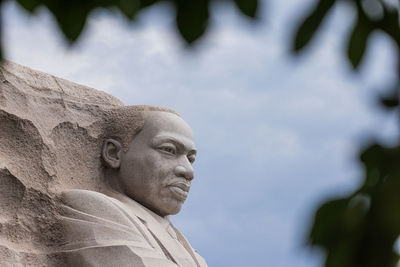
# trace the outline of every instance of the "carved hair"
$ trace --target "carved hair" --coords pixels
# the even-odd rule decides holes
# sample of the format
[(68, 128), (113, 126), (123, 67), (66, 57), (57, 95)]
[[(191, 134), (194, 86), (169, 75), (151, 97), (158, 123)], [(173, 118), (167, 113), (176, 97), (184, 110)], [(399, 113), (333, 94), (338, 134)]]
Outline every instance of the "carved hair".
[(143, 105), (139, 105), (135, 106), (127, 106), (115, 109), (107, 110), (104, 115), (103, 120), (104, 126), (103, 124), (104, 129), (103, 140), (110, 138), (117, 140), (121, 143), (125, 151), (127, 151), (130, 143), (133, 139), (142, 129), (144, 125), (145, 121), (144, 116), (144, 112), (155, 111), (169, 112), (174, 114), (180, 116), (177, 112), (171, 109), (163, 107)]

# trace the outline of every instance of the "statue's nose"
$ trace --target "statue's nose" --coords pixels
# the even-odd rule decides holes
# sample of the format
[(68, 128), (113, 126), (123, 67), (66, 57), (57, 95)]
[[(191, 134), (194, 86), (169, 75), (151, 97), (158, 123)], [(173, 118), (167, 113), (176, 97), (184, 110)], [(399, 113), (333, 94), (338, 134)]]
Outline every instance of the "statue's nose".
[(192, 166), (190, 165), (186, 166), (178, 165), (177, 167), (176, 165), (174, 172), (175, 170), (175, 175), (179, 177), (183, 177), (188, 180), (192, 180), (194, 177), (194, 171)]

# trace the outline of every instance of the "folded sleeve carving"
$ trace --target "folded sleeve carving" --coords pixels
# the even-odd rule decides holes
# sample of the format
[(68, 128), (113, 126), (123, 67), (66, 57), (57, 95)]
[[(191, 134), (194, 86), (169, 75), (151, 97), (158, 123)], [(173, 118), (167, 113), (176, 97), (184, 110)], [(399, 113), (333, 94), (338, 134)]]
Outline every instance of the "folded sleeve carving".
[[(123, 203), (116, 199), (97, 192), (82, 190), (71, 190), (63, 193), (63, 211), (61, 219), (64, 227), (66, 241), (63, 250), (67, 255), (69, 266), (109, 266), (166, 267), (206, 267), (207, 263), (191, 247), (187, 241), (173, 238), (159, 222), (153, 218), (149, 211), (138, 203), (132, 200)], [(175, 227), (178, 236), (183, 236)]]

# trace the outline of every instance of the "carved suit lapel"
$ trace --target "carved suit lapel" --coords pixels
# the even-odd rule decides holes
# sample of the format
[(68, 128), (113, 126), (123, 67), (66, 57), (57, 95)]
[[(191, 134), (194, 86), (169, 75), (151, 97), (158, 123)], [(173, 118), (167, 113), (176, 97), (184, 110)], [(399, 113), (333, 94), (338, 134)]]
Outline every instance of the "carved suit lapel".
[(187, 240), (180, 231), (171, 224), (171, 225), (175, 231), (181, 243), (186, 249), (192, 257), (193, 258), (195, 262), (198, 267), (201, 267), (200, 263), (199, 263), (197, 258), (195, 254), (195, 252)]
[[(193, 261), (195, 261), (195, 265), (200, 266), (197, 261), (197, 259), (192, 257), (191, 253), (184, 248), (185, 244), (181, 245), (173, 239), (164, 227), (152, 216), (150, 211), (135, 201), (127, 197), (118, 196), (118, 199), (124, 204), (125, 208), (129, 210), (129, 212), (139, 218), (143, 224), (151, 234), (153, 238), (164, 251), (171, 260), (175, 262), (178, 266), (183, 267), (193, 267), (189, 260), (193, 258)], [(181, 256), (178, 255), (186, 255), (186, 259)]]

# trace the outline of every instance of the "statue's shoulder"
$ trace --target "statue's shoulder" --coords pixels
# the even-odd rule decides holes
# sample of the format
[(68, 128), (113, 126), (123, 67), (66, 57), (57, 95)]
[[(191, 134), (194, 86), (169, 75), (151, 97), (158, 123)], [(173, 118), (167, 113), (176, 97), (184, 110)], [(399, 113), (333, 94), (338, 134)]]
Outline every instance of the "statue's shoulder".
[(105, 204), (109, 202), (109, 197), (104, 194), (97, 192), (88, 190), (80, 189), (70, 189), (72, 190), (67, 190), (62, 192), (62, 196), (63, 202), (73, 205), (75, 205), (86, 204), (84, 205), (91, 204), (87, 202), (89, 201), (93, 201), (94, 200), (101, 203)]
[(102, 209), (98, 211), (100, 212), (106, 207), (113, 207), (112, 201), (109, 197), (104, 194), (97, 192), (88, 190), (76, 189), (64, 191), (62, 193), (62, 199), (63, 203), (72, 208), (78, 209), (83, 212), (95, 211), (96, 209)]
[(62, 199), (64, 206), (64, 214), (68, 216), (69, 215), (73, 215), (73, 217), (84, 215), (88, 215), (118, 223), (131, 226), (129, 215), (124, 210), (121, 203), (116, 199), (110, 197), (104, 194), (98, 192), (87, 190), (77, 189), (73, 189), (62, 192)]

